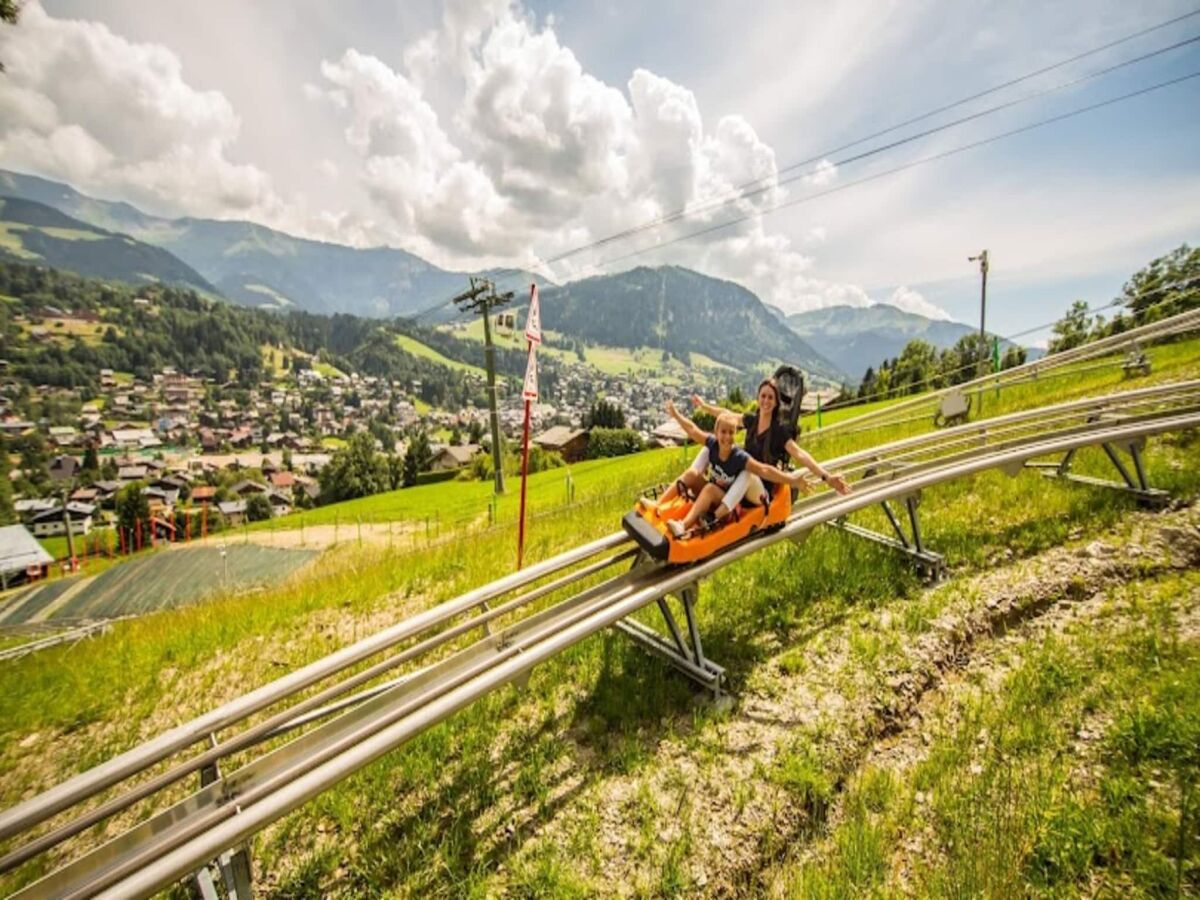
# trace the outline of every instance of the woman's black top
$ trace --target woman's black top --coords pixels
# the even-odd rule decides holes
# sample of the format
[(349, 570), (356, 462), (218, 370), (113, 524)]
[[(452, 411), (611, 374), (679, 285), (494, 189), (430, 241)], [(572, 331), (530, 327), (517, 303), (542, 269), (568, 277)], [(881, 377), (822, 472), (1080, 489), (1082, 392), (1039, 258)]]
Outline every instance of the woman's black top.
[(788, 441), (795, 438), (795, 429), (788, 423), (776, 421), (764, 432), (758, 433), (758, 414), (753, 412), (744, 414), (742, 423), (745, 430), (744, 449), (756, 460), (771, 465), (775, 465), (788, 459), (786, 445)]

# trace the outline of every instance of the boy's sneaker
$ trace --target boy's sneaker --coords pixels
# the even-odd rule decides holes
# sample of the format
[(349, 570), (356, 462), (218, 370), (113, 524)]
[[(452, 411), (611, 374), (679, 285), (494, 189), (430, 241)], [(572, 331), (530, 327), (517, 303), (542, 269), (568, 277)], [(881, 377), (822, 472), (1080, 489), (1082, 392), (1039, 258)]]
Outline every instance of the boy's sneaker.
[(657, 500), (651, 497), (643, 496), (636, 501), (641, 508), (648, 511), (657, 511)]
[(672, 519), (667, 522), (667, 526), (672, 535), (676, 538), (681, 538), (685, 535), (685, 530), (681, 520)]

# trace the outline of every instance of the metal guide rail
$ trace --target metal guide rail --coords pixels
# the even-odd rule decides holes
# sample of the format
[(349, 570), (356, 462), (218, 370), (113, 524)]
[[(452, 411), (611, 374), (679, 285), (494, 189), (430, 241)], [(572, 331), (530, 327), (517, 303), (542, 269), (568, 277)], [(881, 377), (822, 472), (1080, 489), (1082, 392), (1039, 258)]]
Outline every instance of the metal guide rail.
[[(257, 831), (388, 751), (503, 684), (524, 679), (533, 666), (603, 628), (620, 624), (628, 634), (629, 614), (675, 594), (685, 605), (691, 648), (672, 627), (675, 649), (661, 639), (676, 668), (719, 691), (721, 668), (704, 659), (691, 611), (699, 581), (719, 568), (780, 540), (802, 541), (817, 525), (837, 522), (868, 506), (917, 497), (922, 488), (996, 467), (1015, 476), (1032, 460), (1096, 445), (1137, 454), (1147, 435), (1200, 426), (1200, 380), (1060, 404), (911, 438), (828, 462), (859, 477), (850, 496), (822, 493), (798, 503), (791, 519), (778, 531), (757, 536), (699, 564), (680, 569), (646, 565), (628, 547), (624, 533), (610, 535), (483, 586), (404, 621), (254, 691), (0, 814), (0, 840), (22, 834), (30, 837), (0, 860), (0, 871), (10, 870), (135, 804), (159, 797), (159, 811), (99, 847), (86, 851), (22, 892), (22, 896), (141, 896), (194, 873), (203, 892), (208, 863), (216, 858), (239, 897), (248, 890), (249, 862), (244, 850), (229, 854)], [(225, 774), (218, 769), (221, 760), (307, 727), (301, 734)], [(178, 797), (181, 778), (200, 772), (202, 789), (162, 810), (168, 788)], [(441, 647), (442, 657), (382, 684), (380, 677)], [(217, 735), (288, 702), (244, 729), (218, 741)], [(406, 642), (409, 646), (364, 667), (365, 662)], [(310, 689), (341, 674), (348, 676), (311, 694)], [(182, 750), (199, 745), (202, 749), (181, 760)], [(551, 603), (552, 594), (571, 592), (566, 598)], [(479, 639), (459, 647), (474, 632)]]
[(1114, 335), (998, 372), (984, 375), (957, 385), (923, 393), (916, 397), (806, 432), (807, 439), (843, 431), (886, 426), (910, 419), (896, 418), (928, 407), (932, 408), (950, 394), (1001, 388), (1036, 380), (1041, 376), (1066, 366), (1123, 352), (1144, 356), (1143, 347), (1149, 342), (1183, 334), (1200, 328), (1200, 309), (1194, 309)]

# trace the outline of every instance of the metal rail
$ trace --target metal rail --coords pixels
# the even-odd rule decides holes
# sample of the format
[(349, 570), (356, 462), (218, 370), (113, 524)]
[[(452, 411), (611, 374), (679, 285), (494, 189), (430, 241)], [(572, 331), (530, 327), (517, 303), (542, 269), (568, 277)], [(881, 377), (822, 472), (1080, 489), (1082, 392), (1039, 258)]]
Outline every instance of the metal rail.
[(809, 440), (852, 428), (859, 430), (869, 422), (874, 427), (897, 423), (889, 421), (893, 416), (934, 404), (953, 391), (960, 391), (965, 394), (975, 390), (1004, 387), (1036, 379), (1041, 375), (1072, 364), (1138, 347), (1146, 342), (1176, 335), (1200, 328), (1200, 309), (1194, 309), (1111, 336), (995, 373), (990, 373), (960, 384), (924, 393), (903, 401), (806, 432), (806, 439)]
[[(879, 502), (911, 496), (927, 486), (994, 467), (1015, 473), (1030, 459), (1086, 446), (1120, 444), (1169, 430), (1200, 426), (1200, 382), (1187, 382), (1068, 403), (978, 422), (852, 454), (830, 463), (864, 473), (850, 497), (824, 493), (801, 502), (782, 530), (755, 539), (684, 570), (640, 567), (613, 577), (532, 614), (400, 680), (363, 692), (356, 706), (225, 776), (28, 887), (27, 896), (91, 896), (110, 888), (113, 896), (138, 896), (162, 887), (200, 866), (362, 766), (565, 647), (755, 551), (783, 539), (799, 539), (818, 526)], [(627, 542), (619, 532), (474, 590), (324, 658), (0, 814), (0, 836), (23, 833), (202, 740), (410, 638), (416, 637), (476, 609), (480, 612), (273, 715), (240, 734), (15, 849), (0, 864), (0, 869), (10, 868), (193, 772), (265, 739), (340, 711), (347, 701), (323, 708), (329, 701), (430, 650), (625, 560), (632, 552), (603, 556)], [(523, 588), (530, 590), (493, 609), (486, 602)]]

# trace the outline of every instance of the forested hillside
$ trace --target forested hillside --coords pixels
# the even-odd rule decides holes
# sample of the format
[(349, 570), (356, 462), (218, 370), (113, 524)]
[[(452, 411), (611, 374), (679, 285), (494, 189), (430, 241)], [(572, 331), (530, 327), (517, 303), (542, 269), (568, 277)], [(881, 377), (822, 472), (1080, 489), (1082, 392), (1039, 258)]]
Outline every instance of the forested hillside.
[[(0, 353), (8, 362), (8, 372), (32, 383), (72, 387), (98, 386), (100, 369), (128, 372), (146, 380), (166, 365), (219, 382), (236, 381), (250, 387), (271, 376), (265, 366), (263, 347), (282, 348), (286, 367), (299, 370), (319, 359), (341, 370), (405, 381), (420, 380), (422, 398), (433, 404), (484, 403), (482, 384), (464, 373), (403, 351), (395, 342), (396, 326), (350, 315), (323, 316), (301, 312), (281, 314), (245, 308), (202, 297), (190, 289), (163, 285), (132, 286), (105, 282), (38, 267), (0, 263)], [(479, 346), (405, 325), (403, 331), (437, 343), (445, 354), (478, 362)], [(523, 373), (524, 357), (511, 352), (498, 354), (500, 372), (516, 375)], [(58, 318), (61, 312), (87, 324), (63, 334), (40, 323)], [(554, 365), (547, 364), (544, 378), (554, 381)]]

